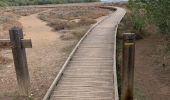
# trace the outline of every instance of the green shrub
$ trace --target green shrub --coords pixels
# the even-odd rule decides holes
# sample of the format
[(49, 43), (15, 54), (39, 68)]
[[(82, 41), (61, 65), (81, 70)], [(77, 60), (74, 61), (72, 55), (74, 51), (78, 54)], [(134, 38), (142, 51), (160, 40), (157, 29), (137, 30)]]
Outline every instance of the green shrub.
[(166, 52), (169, 53), (170, 53), (170, 42), (169, 40), (166, 46)]
[(8, 6), (6, 5), (8, 4), (2, 1), (0, 1), (0, 7)]
[(132, 17), (131, 15), (131, 20), (133, 24), (133, 28), (139, 32), (137, 33), (142, 33), (143, 31), (144, 25), (145, 27), (145, 22), (143, 18), (138, 15), (133, 15)]
[(170, 34), (170, 8), (169, 4), (170, 6), (170, 0), (129, 0), (129, 2), (131, 10), (136, 12), (140, 14), (140, 11), (143, 10), (145, 11), (145, 16), (142, 16), (146, 18), (145, 20), (149, 22), (150, 24), (153, 23), (159, 28), (161, 34)]

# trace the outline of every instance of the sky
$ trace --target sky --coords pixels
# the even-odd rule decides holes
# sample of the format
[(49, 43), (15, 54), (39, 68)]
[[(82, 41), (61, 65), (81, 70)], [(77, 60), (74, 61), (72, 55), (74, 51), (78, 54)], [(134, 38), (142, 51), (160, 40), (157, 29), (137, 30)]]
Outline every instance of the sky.
[(125, 1), (129, 1), (127, 0), (102, 0), (100, 1), (109, 2), (114, 2)]

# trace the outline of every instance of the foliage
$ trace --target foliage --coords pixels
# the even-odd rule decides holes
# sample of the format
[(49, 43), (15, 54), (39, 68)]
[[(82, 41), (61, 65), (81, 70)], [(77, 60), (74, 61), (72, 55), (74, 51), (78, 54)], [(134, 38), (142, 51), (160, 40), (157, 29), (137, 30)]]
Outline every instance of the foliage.
[(145, 18), (145, 14), (143, 13), (145, 13), (143, 9), (140, 9), (140, 7), (141, 5), (135, 2), (132, 2), (132, 0), (129, 0), (129, 6), (131, 10), (130, 19), (132, 23), (134, 30), (138, 31), (137, 32), (137, 33), (142, 34), (144, 29), (144, 27), (146, 23)]
[(57, 3), (55, 4), (63, 3), (67, 3), (82, 2), (95, 2), (100, 0), (1, 0), (0, 2), (0, 6), (7, 6), (5, 5), (14, 6), (28, 5), (32, 5), (47, 4), (52, 4)]
[(142, 10), (144, 11), (146, 16), (145, 17), (148, 22), (153, 23), (157, 26), (162, 34), (166, 34), (169, 33), (170, 29), (170, 5), (169, 7), (170, 3), (170, 0), (129, 0), (129, 3), (132, 10), (136, 10), (138, 14), (139, 12), (140, 14), (141, 9)]
[(8, 6), (7, 5), (7, 3), (3, 1), (0, 1), (0, 7)]
[(170, 42), (169, 40), (166, 46), (166, 52), (169, 53), (170, 53)]

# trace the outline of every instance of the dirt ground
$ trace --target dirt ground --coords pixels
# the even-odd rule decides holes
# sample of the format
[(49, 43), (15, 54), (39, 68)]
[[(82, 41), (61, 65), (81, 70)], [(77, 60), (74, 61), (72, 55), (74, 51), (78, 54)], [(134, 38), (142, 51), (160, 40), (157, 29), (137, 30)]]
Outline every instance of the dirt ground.
[[(124, 33), (132, 33), (130, 32), (136, 33), (137, 37), (136, 43), (135, 58), (135, 71), (134, 75), (135, 79), (134, 83), (135, 87), (134, 92), (135, 100), (170, 100), (170, 53), (168, 54), (165, 49), (166, 47), (166, 43), (169, 38), (160, 34), (158, 30), (155, 25), (151, 24), (147, 25), (143, 31), (142, 33), (137, 32), (133, 27), (133, 23), (129, 20), (130, 16), (130, 13), (127, 9), (127, 14), (119, 25), (118, 33), (119, 37), (121, 37), (123, 32)], [(122, 57), (121, 52), (122, 47), (117, 47), (120, 52), (120, 54), (118, 54), (118, 62), (119, 66), (121, 66), (121, 62)], [(163, 64), (165, 64), (165, 67), (163, 67)], [(117, 46), (121, 46), (121, 43), (120, 45)]]
[[(161, 38), (161, 36), (157, 34), (154, 34), (150, 36), (145, 38), (145, 39), (137, 41), (136, 46), (136, 55), (135, 74), (135, 95), (137, 99), (138, 100), (169, 100), (170, 96), (170, 77), (169, 79), (170, 73), (170, 61), (169, 63), (170, 58), (169, 54), (166, 54), (164, 50), (164, 45), (165, 41)], [(163, 62), (165, 65), (165, 67), (162, 66)], [(166, 60), (163, 60), (164, 59)]]
[[(24, 38), (31, 38), (32, 40), (33, 48), (26, 49), (27, 57), (28, 64), (31, 82), (30, 95), (32, 95), (31, 100), (42, 100), (42, 99), (46, 92), (49, 87), (56, 76), (60, 68), (66, 59), (69, 53), (77, 42), (79, 40), (75, 39), (63, 40), (61, 38), (62, 33), (55, 31), (50, 27), (47, 24), (47, 23), (39, 19), (38, 18), (38, 14), (28, 14), (28, 16), (21, 16), (19, 20), (23, 27), (24, 34)], [(11, 50), (7, 50), (2, 50), (1, 52), (1, 56), (3, 56), (3, 64), (0, 64), (0, 90), (1, 88), (0, 95), (0, 100), (26, 100), (27, 97), (24, 97), (20, 96), (17, 89), (18, 89), (15, 71), (13, 61)]]
[[(35, 95), (36, 100), (41, 100), (41, 99), (44, 94), (46, 90), (45, 88), (49, 87), (49, 86), (53, 80), (57, 73), (63, 62), (66, 58), (68, 54), (68, 52), (62, 52), (63, 47), (64, 48), (69, 47), (74, 44), (75, 40), (63, 41), (59, 38), (60, 34), (56, 32), (53, 32), (51, 28), (46, 25), (46, 23), (37, 18), (37, 14), (34, 14), (34, 15), (23, 17), (19, 20), (22, 23), (25, 35), (25, 38), (31, 38), (32, 40), (33, 48), (29, 49), (27, 49), (27, 57), (30, 74), (31, 84), (31, 94), (33, 94), (33, 98)], [(17, 93), (16, 91), (17, 86), (16, 82), (14, 66), (11, 60), (11, 63), (6, 66), (1, 67), (0, 73), (1, 79), (0, 83), (1, 91), (1, 95), (4, 95), (6, 100), (6, 95), (8, 98), (11, 97), (9, 100), (13, 100), (17, 97)], [(9, 55), (5, 55), (12, 59), (10, 50), (4, 52)]]

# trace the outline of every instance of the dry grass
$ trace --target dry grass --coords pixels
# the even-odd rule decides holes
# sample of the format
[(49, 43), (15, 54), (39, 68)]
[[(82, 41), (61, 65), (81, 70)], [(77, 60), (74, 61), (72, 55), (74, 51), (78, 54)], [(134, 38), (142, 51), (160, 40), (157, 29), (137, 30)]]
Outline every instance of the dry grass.
[(54, 30), (63, 30), (68, 29), (66, 30), (71, 29), (82, 26), (86, 26), (96, 23), (96, 20), (89, 18), (84, 18), (80, 19), (78, 22), (72, 21), (62, 20), (60, 19), (56, 19), (49, 22), (48, 21), (48, 25), (54, 28)]
[(56, 8), (50, 11), (44, 12), (40, 14), (39, 13), (39, 18), (42, 20), (46, 21), (49, 26), (53, 27), (53, 29), (57, 31), (64, 30), (68, 30), (68, 32), (66, 33), (62, 33), (61, 31), (62, 35), (59, 37), (63, 40), (78, 39), (80, 39), (82, 37), (87, 30), (87, 26), (91, 26), (89, 25), (96, 23), (96, 18), (98, 18), (105, 15), (109, 14), (111, 12), (108, 10), (106, 10), (93, 7), (69, 7), (69, 11), (68, 8)]
[(90, 25), (96, 23), (96, 20), (95, 20), (91, 18), (84, 18), (80, 19), (80, 21), (78, 23), (78, 24), (83, 26)]
[[(19, 16), (13, 13), (9, 12), (4, 12), (7, 10), (4, 8), (2, 9), (0, 9), (0, 14), (1, 12), (0, 19), (0, 36), (1, 40), (3, 38), (9, 38), (8, 30), (12, 28), (14, 26), (22, 27), (21, 23), (20, 23), (17, 21), (19, 17)], [(4, 52), (3, 49), (0, 49), (0, 64), (6, 64), (12, 61), (11, 60), (11, 59), (4, 57), (5, 56), (1, 53)]]
[(119, 7), (128, 8), (128, 2), (119, 2), (117, 3), (103, 3), (102, 6), (115, 6)]
[(0, 26), (2, 27), (2, 31), (6, 31), (10, 29), (11, 27), (15, 26), (22, 27), (21, 23), (18, 22), (18, 20), (19, 16), (13, 13), (7, 12), (3, 12), (0, 16)]
[(81, 19), (82, 17), (91, 18), (95, 19), (108, 14), (109, 12), (110, 14), (110, 11), (105, 9), (103, 9), (92, 7), (78, 7), (80, 8), (75, 7), (72, 7), (68, 8), (57, 8), (50, 11), (44, 12), (39, 15), (40, 19), (42, 19), (46, 21), (50, 20), (51, 19), (61, 19), (68, 20)]
[(70, 53), (71, 49), (72, 51), (74, 47), (75, 47), (76, 43), (75, 41), (72, 45), (66, 46), (61, 49), (61, 51), (66, 53)]
[(47, 8), (43, 8), (29, 7), (13, 7), (13, 8), (6, 10), (9, 12), (11, 12), (21, 16), (26, 16), (37, 13), (41, 12), (45, 10), (47, 10)]
[(54, 28), (54, 30), (58, 30), (56, 31), (62, 30), (68, 30), (66, 31), (68, 32), (64, 33), (61, 31), (59, 31), (63, 34), (59, 37), (63, 40), (78, 39), (79, 39), (85, 34), (88, 29), (90, 25), (96, 23), (96, 20), (88, 18), (83, 18), (81, 19), (77, 22), (73, 21), (57, 20), (53, 21), (48, 23), (48, 25)]
[(76, 37), (75, 38), (79, 39), (86, 33), (89, 28), (89, 26), (85, 26), (78, 28), (74, 29), (71, 33), (72, 34)]
[(48, 21), (48, 25), (52, 27), (56, 30), (60, 30), (73, 28), (77, 26), (77, 23), (64, 20), (62, 20), (56, 19), (58, 20), (53, 20), (49, 22)]
[(63, 40), (69, 40), (74, 39), (78, 40), (86, 33), (89, 28), (89, 26), (80, 26), (82, 27), (78, 27), (71, 29), (73, 30), (67, 30), (67, 32), (61, 32), (62, 35), (59, 37)]
[(71, 32), (67, 33), (61, 33), (63, 34), (59, 37), (63, 40), (68, 40), (75, 39), (74, 35), (72, 34), (69, 33)]

